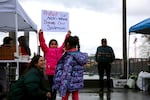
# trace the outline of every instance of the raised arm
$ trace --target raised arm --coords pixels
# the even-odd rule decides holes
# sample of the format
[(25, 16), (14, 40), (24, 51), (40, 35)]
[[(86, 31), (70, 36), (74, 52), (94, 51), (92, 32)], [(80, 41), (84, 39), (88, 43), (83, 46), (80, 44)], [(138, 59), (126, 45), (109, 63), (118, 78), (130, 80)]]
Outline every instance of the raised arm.
[(63, 49), (65, 46), (65, 40), (71, 35), (71, 31), (69, 29), (68, 31), (62, 44), (62, 45), (59, 47)]
[(43, 52), (47, 52), (48, 48), (48, 46), (46, 45), (43, 33), (43, 31), (44, 30), (40, 29), (38, 35), (39, 33), (39, 38), (40, 46), (43, 51)]

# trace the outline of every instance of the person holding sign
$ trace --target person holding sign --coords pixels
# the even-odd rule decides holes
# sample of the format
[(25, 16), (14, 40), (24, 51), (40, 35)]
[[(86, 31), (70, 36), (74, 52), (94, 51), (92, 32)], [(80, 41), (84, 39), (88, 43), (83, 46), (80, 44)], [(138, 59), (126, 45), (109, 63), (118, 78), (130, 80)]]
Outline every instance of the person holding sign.
[[(65, 48), (64, 50), (65, 45), (63, 41), (63, 43), (59, 48), (58, 45), (57, 40), (53, 39), (51, 39), (48, 46), (47, 46), (45, 42), (44, 36), (43, 32), (44, 33), (42, 29), (40, 29), (39, 34), (39, 38), (40, 46), (42, 50), (44, 53), (46, 60), (46, 67), (45, 72), (46, 70), (46, 74), (48, 77), (49, 82), (50, 86), (50, 88), (52, 91), (53, 79), (56, 67), (58, 61), (61, 57), (64, 52)], [(51, 97), (52, 95), (51, 100), (56, 100), (56, 91), (53, 91), (51, 95)], [(70, 36), (71, 32), (72, 31), (68, 31), (64, 41)]]

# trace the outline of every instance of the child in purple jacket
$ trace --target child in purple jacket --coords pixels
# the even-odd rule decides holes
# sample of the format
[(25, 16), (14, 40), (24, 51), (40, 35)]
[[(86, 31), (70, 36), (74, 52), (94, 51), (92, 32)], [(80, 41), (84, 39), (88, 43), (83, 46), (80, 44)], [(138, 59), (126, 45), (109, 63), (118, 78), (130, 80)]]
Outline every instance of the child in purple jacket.
[(84, 63), (85, 65), (88, 59), (88, 55), (87, 53), (83, 53), (79, 51), (80, 46), (79, 45), (79, 40), (77, 36), (70, 36), (66, 39), (65, 43), (66, 51), (59, 61), (57, 65), (56, 70), (54, 77), (54, 81), (53, 88), (54, 90), (58, 90), (59, 93), (62, 98), (62, 100), (68, 100), (69, 94), (72, 93), (72, 100), (79, 100), (79, 90), (83, 88), (84, 86), (83, 77), (84, 67)]

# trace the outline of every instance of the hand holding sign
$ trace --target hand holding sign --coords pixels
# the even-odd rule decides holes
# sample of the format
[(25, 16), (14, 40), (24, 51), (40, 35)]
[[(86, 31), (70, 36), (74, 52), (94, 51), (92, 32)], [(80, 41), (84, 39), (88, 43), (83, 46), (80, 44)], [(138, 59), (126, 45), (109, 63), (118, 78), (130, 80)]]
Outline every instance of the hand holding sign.
[(39, 31), (39, 34), (43, 33), (43, 30), (41, 28)]
[(67, 34), (71, 35), (71, 31), (69, 29), (67, 33)]
[(67, 38), (71, 35), (71, 31), (69, 29), (67, 32), (66, 38)]

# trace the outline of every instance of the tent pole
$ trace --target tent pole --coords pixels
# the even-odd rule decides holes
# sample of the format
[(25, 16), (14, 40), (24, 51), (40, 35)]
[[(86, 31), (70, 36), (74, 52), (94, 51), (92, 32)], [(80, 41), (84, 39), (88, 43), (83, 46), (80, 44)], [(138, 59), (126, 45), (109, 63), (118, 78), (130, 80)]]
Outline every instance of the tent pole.
[(18, 80), (19, 76), (19, 53), (17, 40), (18, 32), (18, 21), (17, 12), (15, 15), (15, 26), (16, 40), (16, 52), (17, 58), (17, 62), (16, 75), (16, 80)]
[(37, 54), (41, 55), (40, 54), (40, 46), (39, 39), (39, 35), (37, 31), (37, 47), (38, 45), (37, 50)]
[(129, 78), (130, 70), (130, 61), (129, 58), (130, 60), (129, 55), (130, 41), (130, 35), (128, 35), (128, 45), (127, 58), (127, 80)]

